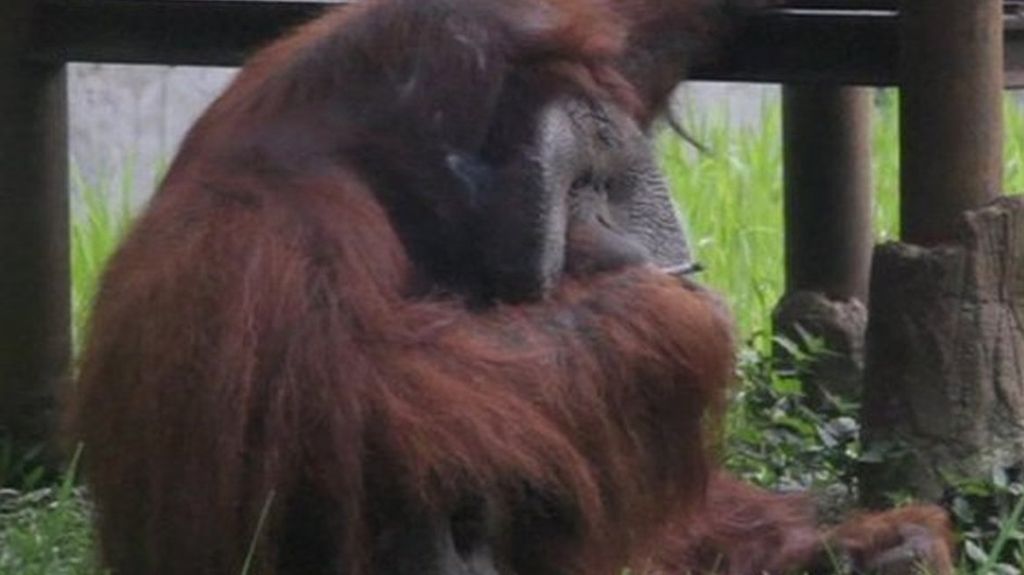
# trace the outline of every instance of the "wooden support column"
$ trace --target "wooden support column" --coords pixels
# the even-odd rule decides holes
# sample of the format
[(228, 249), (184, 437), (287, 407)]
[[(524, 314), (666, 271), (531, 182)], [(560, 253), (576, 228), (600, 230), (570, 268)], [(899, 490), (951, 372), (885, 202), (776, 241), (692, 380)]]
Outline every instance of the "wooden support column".
[(35, 0), (3, 0), (0, 4), (0, 438), (12, 439), (19, 450), (47, 441), (51, 427), (56, 386), (67, 374), (70, 348), (67, 162), (67, 118), (66, 81), (63, 65), (31, 63), (24, 56)]
[(783, 110), (785, 197), (786, 294), (774, 313), (774, 325), (777, 333), (799, 342), (800, 330), (823, 339), (833, 354), (820, 358), (812, 368), (807, 382), (812, 392), (819, 387), (846, 397), (859, 397), (863, 368), (863, 340), (867, 317), (866, 309), (872, 242), (871, 116), (873, 91), (867, 88), (821, 85), (786, 86), (783, 90)]
[(871, 121), (873, 89), (867, 88), (816, 85), (812, 86), (787, 86), (783, 90), (786, 252), (786, 283), (788, 291), (815, 290), (837, 300), (856, 298), (867, 302), (872, 238)]
[(1004, 45), (1002, 0), (904, 0), (901, 5), (902, 82), (901, 99), (901, 144), (902, 170), (901, 238), (908, 243), (927, 245), (948, 241), (964, 210), (977, 208), (993, 200), (1001, 193), (1003, 172), (1003, 129), (1002, 106), (1004, 74)]

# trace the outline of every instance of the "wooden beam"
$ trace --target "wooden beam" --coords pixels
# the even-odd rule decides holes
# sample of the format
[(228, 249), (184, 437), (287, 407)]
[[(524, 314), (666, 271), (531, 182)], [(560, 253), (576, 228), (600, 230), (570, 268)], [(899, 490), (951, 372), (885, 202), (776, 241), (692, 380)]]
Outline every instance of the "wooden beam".
[(33, 57), (48, 62), (101, 62), (105, 63), (222, 66), (238, 66), (255, 50), (294, 27), (319, 15), (333, 4), (318, 2), (266, 2), (223, 0), (43, 0), (34, 15)]
[(693, 79), (704, 80), (800, 84), (819, 83), (843, 85), (895, 85), (898, 81), (898, 13), (890, 11), (812, 11), (787, 9), (774, 11), (752, 19), (741, 31), (736, 42), (730, 43), (721, 57), (707, 66), (693, 71)]
[[(33, 54), (39, 60), (52, 63), (83, 62), (146, 64), (236, 66), (260, 46), (283, 34), (286, 30), (319, 15), (331, 5), (320, 2), (267, 2), (224, 0), (40, 0), (33, 24)], [(789, 0), (786, 6), (751, 19), (738, 38), (714, 62), (693, 71), (693, 79), (708, 80), (781, 83), (825, 83), (845, 85), (897, 85), (899, 81), (899, 19), (892, 0)], [(1024, 20), (1016, 0), (1006, 3), (1008, 79), (1011, 86), (1024, 86)]]

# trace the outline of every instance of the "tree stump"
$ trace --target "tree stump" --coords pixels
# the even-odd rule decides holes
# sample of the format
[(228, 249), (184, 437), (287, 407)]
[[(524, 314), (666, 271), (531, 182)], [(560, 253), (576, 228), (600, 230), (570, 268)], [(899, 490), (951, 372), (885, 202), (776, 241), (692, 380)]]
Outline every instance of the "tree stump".
[[(800, 377), (813, 401), (823, 392), (848, 400), (860, 400), (864, 363), (864, 340), (868, 313), (863, 303), (859, 299), (835, 300), (820, 292), (801, 290), (788, 293), (781, 299), (773, 314), (774, 333), (800, 345), (804, 333), (822, 339), (826, 353), (811, 359), (811, 365), (803, 366), (809, 370)], [(786, 362), (786, 350), (778, 350), (775, 355)]]
[(902, 492), (933, 501), (941, 496), (950, 479), (989, 477), (995, 467), (1014, 467), (1024, 460), (1024, 223), (1024, 199), (1003, 197), (983, 208), (965, 213), (958, 223), (954, 242), (929, 248), (895, 242), (877, 247), (874, 255), (868, 330), (863, 422), (866, 461), (862, 469), (862, 496), (868, 504), (884, 503), (887, 494)]

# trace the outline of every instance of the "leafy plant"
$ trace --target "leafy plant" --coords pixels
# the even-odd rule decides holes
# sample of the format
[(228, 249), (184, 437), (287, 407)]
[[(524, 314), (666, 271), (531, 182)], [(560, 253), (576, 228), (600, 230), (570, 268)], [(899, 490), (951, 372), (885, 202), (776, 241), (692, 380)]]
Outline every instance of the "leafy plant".
[(47, 475), (46, 470), (42, 462), (42, 454), (43, 450), (42, 446), (24, 450), (16, 449), (13, 440), (7, 437), (0, 437), (0, 488), (30, 490), (41, 486)]
[(947, 496), (947, 506), (951, 512), (963, 541), (964, 552), (962, 569), (981, 575), (1021, 575), (1024, 565), (1024, 478), (1018, 470), (995, 469), (987, 480), (970, 479), (954, 480)]
[[(805, 336), (804, 341), (796, 342), (777, 337), (757, 347), (741, 350), (739, 367), (742, 383), (734, 399), (728, 422), (728, 444), (726, 464), (735, 471), (761, 485), (779, 489), (799, 489), (808, 487), (855, 486), (855, 466), (860, 454), (859, 426), (856, 420), (858, 405), (841, 400), (823, 391), (816, 393), (813, 402), (805, 391), (801, 377), (806, 374), (820, 354), (827, 353), (822, 342)], [(789, 350), (784, 360), (773, 349)]]

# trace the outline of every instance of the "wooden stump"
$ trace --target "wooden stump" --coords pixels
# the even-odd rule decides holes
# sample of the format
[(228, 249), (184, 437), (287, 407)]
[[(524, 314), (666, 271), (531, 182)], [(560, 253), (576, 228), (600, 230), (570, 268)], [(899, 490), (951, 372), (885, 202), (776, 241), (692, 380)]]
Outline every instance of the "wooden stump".
[(873, 265), (864, 393), (864, 436), (867, 459), (882, 458), (864, 464), (862, 472), (862, 494), (868, 504), (882, 503), (886, 494), (900, 490), (928, 500), (940, 497), (949, 478), (989, 476), (994, 467), (1014, 466), (1024, 460), (1024, 199), (1000, 198), (982, 209), (966, 212), (957, 225), (956, 240), (949, 244), (927, 248), (895, 242), (876, 248)]
[[(803, 290), (786, 294), (775, 309), (773, 319), (775, 333), (799, 344), (804, 333), (821, 339), (827, 352), (813, 359), (802, 377), (806, 390), (815, 401), (822, 391), (847, 400), (860, 400), (864, 365), (864, 342), (868, 311), (859, 299), (834, 300), (819, 292)], [(786, 350), (778, 350), (775, 355), (785, 362)]]

